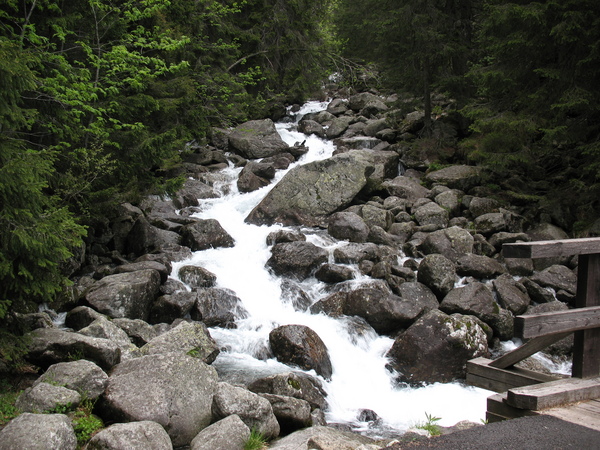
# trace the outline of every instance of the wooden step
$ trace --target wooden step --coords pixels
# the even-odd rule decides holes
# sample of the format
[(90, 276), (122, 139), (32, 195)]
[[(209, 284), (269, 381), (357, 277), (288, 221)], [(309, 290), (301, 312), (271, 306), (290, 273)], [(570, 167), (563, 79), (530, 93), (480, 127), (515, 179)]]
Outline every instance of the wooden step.
[(530, 386), (516, 387), (508, 390), (506, 401), (508, 405), (516, 408), (537, 411), (587, 400), (600, 398), (600, 377), (586, 379), (570, 378), (532, 385)]

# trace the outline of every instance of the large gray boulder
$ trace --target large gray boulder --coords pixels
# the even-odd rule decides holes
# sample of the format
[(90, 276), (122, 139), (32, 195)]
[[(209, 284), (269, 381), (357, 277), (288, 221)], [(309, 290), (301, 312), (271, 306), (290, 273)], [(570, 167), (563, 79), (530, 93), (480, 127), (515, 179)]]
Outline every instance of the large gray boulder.
[(350, 244), (339, 247), (334, 250), (334, 261), (339, 264), (356, 264), (366, 260), (376, 262), (380, 260), (382, 255), (380, 247), (376, 244), (372, 243), (348, 243)]
[(302, 241), (275, 244), (271, 250), (272, 255), (267, 262), (267, 266), (271, 268), (275, 274), (279, 275), (288, 276), (300, 280), (306, 279), (322, 264), (328, 261), (328, 252), (325, 250), (311, 243)]
[(377, 450), (382, 447), (374, 439), (355, 433), (324, 426), (315, 426), (303, 430), (297, 431), (271, 444), (269, 448), (275, 450), (309, 450), (313, 449), (328, 450)]
[(56, 363), (68, 361), (75, 357), (93, 361), (105, 370), (110, 369), (120, 361), (121, 352), (118, 346), (110, 340), (85, 336), (78, 333), (65, 331), (59, 329), (49, 328), (35, 330), (28, 335), (31, 339), (28, 346), (28, 360), (37, 365), (44, 368)]
[(77, 447), (77, 439), (70, 420), (66, 415), (60, 414), (39, 414), (23, 413), (8, 423), (0, 432), (0, 450), (14, 450), (18, 449), (37, 450), (59, 449), (62, 450), (75, 450)]
[(418, 281), (430, 288), (434, 293), (438, 299), (442, 299), (449, 292), (453, 289), (456, 279), (455, 265), (447, 258), (440, 254), (432, 254), (425, 256), (419, 265), (417, 276)]
[(491, 290), (485, 284), (476, 281), (463, 286), (457, 287), (448, 293), (440, 304), (440, 309), (448, 314), (457, 313), (471, 315), (477, 317), (487, 323), (493, 323), (500, 311), (499, 305), (495, 301)]
[(458, 189), (466, 192), (480, 183), (481, 179), (481, 168), (473, 166), (459, 165), (454, 165), (439, 170), (428, 173), (425, 177), (426, 181), (432, 184), (436, 183), (445, 185), (453, 189)]
[(332, 119), (331, 123), (325, 132), (326, 137), (329, 139), (334, 139), (342, 135), (348, 128), (354, 119), (349, 116), (343, 116)]
[(564, 265), (553, 265), (540, 272), (538, 272), (529, 278), (540, 286), (554, 289), (556, 291), (564, 291), (572, 295), (576, 294), (577, 277), (575, 273)]
[(472, 254), (474, 253), (468, 253), (462, 256), (461, 256), (455, 261), (456, 267), (456, 271), (459, 276), (471, 276), (480, 279), (491, 279), (503, 274), (508, 270), (498, 261), (487, 256)]
[(377, 184), (383, 174), (388, 172), (393, 158), (383, 157), (381, 153), (392, 154), (392, 152), (375, 152), (368, 150), (353, 150), (327, 159), (306, 164), (292, 169), (283, 178), (252, 211), (246, 219), (247, 222), (258, 225), (281, 223), (285, 225), (301, 225), (314, 226), (325, 225), (329, 215), (346, 207), (367, 184)]
[(145, 421), (114, 424), (100, 431), (92, 437), (90, 441), (86, 446), (86, 450), (172, 450), (173, 448), (170, 437), (162, 426), (154, 421)]
[(183, 318), (190, 313), (197, 300), (197, 292), (179, 291), (169, 295), (163, 295), (157, 298), (152, 305), (150, 310), (149, 319), (149, 323), (172, 323), (175, 319)]
[(145, 356), (124, 362), (115, 367), (111, 375), (102, 403), (103, 412), (114, 421), (129, 422), (150, 420), (158, 423), (168, 432), (174, 447), (188, 445), (201, 430), (210, 424), (212, 418), (211, 407), (218, 380), (218, 376), (215, 369), (199, 360), (180, 352)]
[(448, 382), (465, 377), (466, 362), (473, 358), (486, 355), (488, 350), (486, 334), (475, 318), (458, 314), (448, 315), (439, 310), (432, 310), (420, 318), (395, 340), (387, 355), (390, 360), (390, 367), (398, 373), (399, 380), (410, 383), (433, 382)]
[(212, 407), (213, 419), (218, 420), (236, 414), (250, 429), (254, 429), (262, 434), (268, 439), (272, 439), (278, 436), (280, 432), (280, 427), (274, 414), (271, 405), (268, 400), (246, 389), (234, 386), (224, 382), (219, 382), (213, 400)]
[(291, 397), (301, 399), (306, 401), (310, 404), (312, 409), (319, 409), (323, 410), (327, 407), (326, 394), (321, 383), (317, 378), (301, 372), (289, 372), (268, 376), (254, 381), (248, 385), (248, 389), (256, 393), (263, 393)]
[(310, 426), (312, 425), (311, 406), (307, 401), (289, 396), (284, 396), (273, 394), (265, 394), (260, 394), (260, 396), (268, 400), (272, 407), (281, 429), (281, 434), (288, 434), (293, 431)]
[(69, 389), (65, 387), (47, 383), (48, 382), (40, 382), (31, 387), (26, 389), (20, 394), (15, 403), (15, 407), (21, 412), (42, 413), (56, 411), (58, 407), (62, 411), (75, 409), (81, 401), (81, 395), (73, 390)]
[(330, 379), (332, 374), (332, 367), (327, 348), (321, 339), (315, 331), (308, 327), (303, 325), (283, 325), (272, 330), (269, 334), (269, 342), (271, 349), (277, 360), (286, 364), (291, 364), (306, 370), (313, 370), (326, 379)]
[(250, 436), (251, 431), (245, 423), (240, 418), (237, 414), (233, 414), (222, 419), (203, 429), (192, 441), (190, 447), (191, 450), (244, 450), (246, 442)]
[(197, 300), (191, 311), (191, 316), (193, 320), (201, 321), (208, 327), (225, 327), (232, 326), (236, 320), (246, 318), (249, 314), (244, 307), (240, 298), (236, 295), (234, 291), (228, 289), (208, 288), (201, 288), (196, 291), (197, 295)]
[(333, 237), (340, 240), (347, 240), (351, 242), (365, 242), (369, 234), (369, 227), (365, 222), (361, 216), (353, 212), (346, 211), (344, 212), (338, 212), (331, 215), (328, 221), (328, 233)]
[(429, 202), (415, 209), (413, 213), (415, 219), (420, 226), (431, 228), (436, 230), (448, 227), (449, 215), (448, 211), (434, 202)]
[(455, 263), (460, 257), (473, 252), (474, 240), (473, 236), (468, 231), (456, 226), (451, 227), (435, 231), (429, 234), (421, 244), (419, 248), (423, 253), (428, 254), (436, 253), (441, 254)]
[(136, 346), (140, 347), (147, 343), (152, 339), (158, 335), (158, 333), (155, 328), (146, 322), (139, 319), (116, 318), (118, 319), (113, 319), (113, 323), (118, 326), (126, 332), (130, 339)]
[(403, 199), (407, 199), (407, 205), (410, 206), (419, 199), (426, 197), (430, 192), (428, 189), (421, 185), (417, 179), (406, 176), (399, 176), (383, 183), (383, 187), (390, 196), (394, 196)]
[(89, 360), (81, 360), (57, 363), (51, 366), (36, 380), (35, 384), (43, 382), (56, 384), (77, 392), (87, 399), (93, 400), (102, 395), (108, 383), (108, 375), (97, 365)]
[(152, 355), (179, 352), (195, 357), (207, 364), (212, 364), (220, 352), (218, 347), (205, 325), (201, 322), (196, 322), (192, 323), (184, 321), (172, 329), (154, 338), (140, 349), (141, 353), (145, 355)]
[(493, 281), (493, 285), (500, 305), (511, 312), (516, 316), (525, 313), (531, 301), (525, 286), (506, 273)]
[(346, 315), (353, 315), (364, 318), (379, 334), (390, 334), (409, 325), (422, 313), (424, 306), (419, 304), (417, 299), (413, 298), (403, 298), (377, 289), (365, 288), (360, 288), (349, 292), (344, 305), (343, 310)]
[(146, 320), (152, 303), (158, 295), (161, 282), (159, 271), (149, 269), (133, 272), (106, 276), (93, 285), (87, 293), (85, 299), (94, 309), (113, 318), (125, 318)]
[(287, 151), (289, 147), (280, 137), (273, 122), (268, 118), (263, 120), (255, 120), (243, 123), (237, 126), (229, 135), (229, 145), (231, 149), (245, 158), (250, 159), (258, 159), (276, 155), (276, 154)]
[(178, 272), (179, 277), (183, 283), (187, 284), (191, 289), (213, 287), (216, 283), (216, 275), (202, 267), (187, 265), (181, 267)]
[(137, 350), (136, 346), (132, 344), (127, 333), (107, 318), (103, 316), (97, 319), (86, 327), (79, 330), (79, 333), (86, 336), (107, 339), (115, 343), (121, 350), (121, 359), (130, 357)]
[(202, 220), (198, 220), (193, 223), (184, 226), (181, 231), (182, 239), (182, 244), (189, 247), (193, 251), (198, 251), (212, 248), (233, 247), (235, 243), (234, 239), (227, 233), (216, 219), (206, 219)]

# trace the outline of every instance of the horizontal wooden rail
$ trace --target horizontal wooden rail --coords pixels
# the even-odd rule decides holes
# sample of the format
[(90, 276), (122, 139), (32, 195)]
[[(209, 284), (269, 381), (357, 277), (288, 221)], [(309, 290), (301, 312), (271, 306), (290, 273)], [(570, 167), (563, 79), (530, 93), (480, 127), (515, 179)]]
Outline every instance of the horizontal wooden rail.
[(600, 238), (582, 238), (578, 239), (554, 240), (503, 244), (502, 255), (506, 258), (534, 258), (557, 257), (592, 254), (600, 254)]
[(587, 307), (564, 311), (539, 313), (514, 317), (515, 336), (523, 339), (528, 339), (542, 336), (575, 331), (600, 327), (600, 306)]

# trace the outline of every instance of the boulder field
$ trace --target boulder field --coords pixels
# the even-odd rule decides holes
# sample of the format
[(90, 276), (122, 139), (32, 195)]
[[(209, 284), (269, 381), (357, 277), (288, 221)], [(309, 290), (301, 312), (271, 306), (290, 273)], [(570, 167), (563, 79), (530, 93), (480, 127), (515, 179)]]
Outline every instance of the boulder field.
[[(176, 174), (187, 176), (184, 186), (172, 199), (146, 198), (139, 205), (123, 204), (92, 228), (85, 251), (73, 265), (73, 284), (49, 307), (66, 314), (65, 327), (54, 326), (52, 311), (12, 314), (13, 324), (30, 329), (27, 360), (39, 369), (39, 378), (21, 394), (16, 405), (21, 414), (0, 431), (0, 448), (77, 448), (69, 415), (84, 398), (97, 402), (94, 411), (108, 426), (93, 437), (86, 448), (142, 448), (241, 449), (253, 429), (274, 441), (272, 448), (305, 448), (309, 440), (323, 449), (348, 448), (377, 449), (386, 444), (326, 425), (327, 398), (321, 382), (333, 375), (328, 350), (318, 335), (308, 327), (293, 324), (274, 328), (269, 337), (269, 354), (298, 370), (258, 379), (243, 386), (222, 382), (211, 364), (221, 351), (207, 327), (231, 327), (248, 314), (235, 292), (217, 287), (216, 276), (201, 266), (187, 265), (180, 268), (177, 281), (170, 277), (173, 262), (187, 260), (193, 252), (237, 244), (218, 221), (192, 217), (203, 200), (224, 195), (216, 187), (222, 170), (231, 165), (243, 168), (237, 185), (243, 193), (271, 184), (277, 171), (285, 169), (308, 151), (301, 143), (291, 147), (283, 142), (269, 119), (244, 123), (232, 130), (215, 130), (211, 144), (189, 148)], [(312, 313), (351, 318), (358, 328), (394, 338), (388, 353), (389, 368), (399, 382), (413, 384), (443, 382), (464, 378), (466, 361), (497, 349), (500, 341), (512, 338), (514, 315), (531, 312), (567, 309), (574, 302), (577, 259), (511, 260), (501, 257), (503, 243), (568, 237), (564, 230), (543, 211), (502, 202), (485, 183), (485, 173), (480, 167), (454, 163), (458, 158), (451, 150), (437, 151), (414, 144), (423, 126), (422, 113), (401, 114), (393, 101), (368, 92), (333, 100), (325, 110), (304, 116), (297, 128), (334, 141), (337, 150), (331, 158), (292, 168), (245, 219), (257, 225), (281, 223), (290, 227), (268, 236), (271, 256), (266, 265), (296, 297), (295, 307)], [(440, 142), (453, 143), (465, 130), (452, 114), (442, 114), (432, 128)], [(318, 227), (343, 243), (330, 252), (306, 240), (301, 227)], [(314, 277), (328, 286), (326, 292), (314, 302), (296, 283)], [(554, 353), (568, 356), (571, 343), (567, 340), (553, 346)], [(368, 280), (358, 287), (350, 285), (357, 272)], [(314, 370), (319, 376), (308, 375), (301, 370)]]

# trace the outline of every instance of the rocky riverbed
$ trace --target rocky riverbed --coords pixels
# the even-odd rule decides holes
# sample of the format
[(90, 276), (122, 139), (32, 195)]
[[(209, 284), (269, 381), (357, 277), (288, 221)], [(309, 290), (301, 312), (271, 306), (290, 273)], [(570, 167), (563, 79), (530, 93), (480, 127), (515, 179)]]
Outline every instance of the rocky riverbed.
[[(48, 311), (13, 315), (14, 325), (31, 329), (28, 358), (41, 374), (16, 402), (22, 414), (0, 431), (0, 448), (19, 448), (34, 440), (50, 448), (75, 448), (76, 442), (68, 415), (82, 400), (96, 401), (95, 411), (108, 426), (93, 438), (87, 448), (152, 448), (241, 449), (253, 429), (273, 441), (271, 448), (302, 448), (310, 440), (325, 449), (346, 448), (376, 449), (388, 445), (326, 423), (327, 395), (322, 384), (333, 376), (328, 348), (315, 330), (295, 323), (273, 328), (261, 355), (299, 369), (248, 380), (246, 384), (222, 381), (212, 364), (222, 350), (207, 328), (232, 329), (249, 314), (236, 292), (221, 287), (215, 274), (203, 267), (186, 263), (194, 253), (237, 245), (220, 221), (196, 217), (204, 202), (222, 195), (222, 171), (242, 166), (236, 186), (240, 192), (252, 192), (279, 181), (245, 219), (253, 225), (285, 225), (266, 237), (271, 254), (266, 264), (272, 274), (282, 277), (296, 309), (334, 317), (349, 317), (357, 334), (374, 333), (394, 340), (386, 354), (389, 370), (399, 384), (447, 382), (464, 378), (466, 360), (500, 350), (500, 342), (513, 338), (513, 317), (518, 314), (567, 309), (573, 301), (576, 287), (576, 259), (512, 260), (501, 257), (503, 243), (569, 237), (550, 214), (500, 201), (485, 184), (485, 173), (477, 166), (439, 163), (455, 160), (450, 146), (439, 149), (415, 145), (423, 125), (422, 113), (400, 114), (396, 100), (365, 93), (331, 101), (323, 110), (302, 116), (297, 129), (335, 142), (333, 156), (294, 167), (282, 177), (276, 176), (309, 151), (301, 142), (290, 146), (281, 139), (272, 120), (249, 121), (231, 130), (214, 129), (210, 144), (190, 146), (183, 154), (184, 163), (176, 170), (187, 177), (183, 189), (171, 199), (147, 198), (138, 205), (123, 204), (91, 231), (87, 246), (72, 266), (74, 285)], [(452, 113), (441, 115), (434, 123), (433, 135), (443, 143), (456, 142), (466, 131), (463, 119)], [(331, 252), (306, 239), (306, 227), (316, 228), (331, 238), (345, 243)], [(303, 281), (314, 278), (325, 286), (315, 299), (302, 290)], [(558, 357), (568, 357), (572, 343), (565, 339), (550, 349)], [(364, 410), (365, 421), (377, 421), (377, 412)], [(63, 324), (58, 321), (55, 311), (66, 313)], [(287, 120), (293, 120), (294, 110), (290, 108)], [(60, 411), (66, 414), (34, 414)]]

